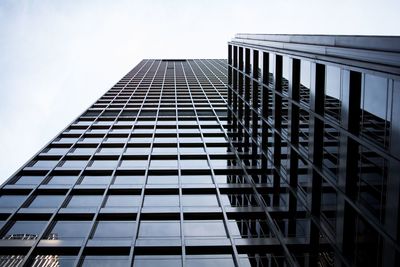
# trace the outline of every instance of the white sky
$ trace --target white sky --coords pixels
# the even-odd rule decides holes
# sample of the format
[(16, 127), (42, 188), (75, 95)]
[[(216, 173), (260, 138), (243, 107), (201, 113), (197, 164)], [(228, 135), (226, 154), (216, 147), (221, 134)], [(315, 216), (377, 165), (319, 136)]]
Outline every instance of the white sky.
[(363, 34), (400, 35), (399, 0), (266, 0), (262, 1), (240, 0), (153, 0), (134, 1), (102, 0), (91, 1), (18, 0), (0, 0), (0, 182), (4, 181), (67, 125), (95, 101), (143, 58), (226, 58), (228, 41), (237, 33)]

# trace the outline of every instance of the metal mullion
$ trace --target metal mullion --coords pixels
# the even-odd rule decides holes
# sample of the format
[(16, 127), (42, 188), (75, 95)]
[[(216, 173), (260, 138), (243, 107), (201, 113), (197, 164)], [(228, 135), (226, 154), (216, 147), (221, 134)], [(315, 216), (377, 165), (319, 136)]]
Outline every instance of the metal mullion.
[[(277, 173), (280, 172), (282, 167), (281, 162), (282, 157), (281, 152), (282, 141), (281, 136), (274, 132), (273, 139), (274, 137), (274, 144), (273, 148), (274, 152), (273, 157), (273, 163), (274, 167), (273, 176), (273, 186), (274, 190), (273, 197), (273, 206), (279, 206), (280, 202), (280, 175)], [(274, 93), (274, 107), (273, 112), (274, 128), (282, 134), (282, 96)], [(275, 92), (279, 92), (282, 93), (282, 56), (275, 55), (275, 68), (273, 71), (275, 88)]]
[[(152, 143), (150, 145), (150, 153), (147, 159), (147, 166), (145, 170), (145, 180), (142, 186), (140, 201), (141, 206), (139, 207), (138, 212), (136, 218), (136, 224), (134, 233), (131, 245), (129, 256), (129, 260), (132, 267), (134, 264), (134, 250), (136, 245), (141, 217), (141, 213), (143, 205), (146, 192), (146, 188), (148, 177), (148, 172), (150, 164), (150, 161), (154, 143), (155, 134), (155, 130), (157, 126), (157, 121), (158, 115), (157, 113), (154, 122), (152, 139)], [(142, 103), (141, 108), (143, 106), (156, 76), (159, 70), (162, 65), (162, 61), (159, 61), (158, 67), (154, 74), (151, 82), (148, 87), (146, 95)], [(161, 98), (163, 90), (167, 68), (167, 63), (164, 70), (163, 81), (161, 87), (160, 93), (159, 106), (161, 102)], [(138, 113), (136, 120), (137, 120), (140, 113)], [(159, 112), (159, 108), (157, 112)]]
[[(299, 101), (300, 97), (300, 60), (296, 59), (291, 59), (291, 73), (289, 77), (289, 87), (288, 89), (290, 98)], [(298, 146), (299, 140), (299, 108), (296, 106), (289, 103), (288, 106), (289, 126), (288, 124), (290, 143), (294, 146)], [(288, 150), (290, 150), (289, 155), (289, 180), (290, 186), (297, 191), (298, 185), (298, 166), (299, 156), (291, 147), (287, 146)], [(291, 192), (289, 195), (289, 212), (290, 214), (289, 219), (288, 232), (292, 235), (296, 233), (296, 223), (297, 201), (297, 196)]]
[[(218, 184), (215, 179), (215, 174), (211, 164), (211, 160), (204, 141), (204, 136), (201, 127), (199, 127), (204, 149), (205, 149), (207, 159), (210, 169), (213, 183), (215, 187), (217, 199), (222, 211), (222, 212), (226, 233), (230, 241), (233, 254), (233, 258), (236, 266), (240, 266), (239, 255), (235, 244), (234, 239), (230, 232), (229, 227), (229, 222), (224, 205), (223, 204), (221, 195)], [(194, 74), (197, 81), (206, 98), (209, 105), (211, 106), (211, 103), (205, 91), (204, 90), (202, 85), (192, 67), (189, 62), (190, 68)], [(222, 125), (214, 109), (212, 109), (214, 116), (218, 122), (220, 127)], [(196, 119), (199, 126), (200, 124), (198, 114), (195, 108)], [(195, 62), (196, 65), (202, 70), (200, 66)]]
[[(103, 199), (98, 207), (96, 212), (93, 217), (92, 222), (89, 233), (83, 242), (77, 256), (74, 266), (80, 266), (83, 261), (83, 252), (85, 251), (86, 247), (91, 235), (94, 233), (99, 213), (103, 205), (109, 189), (111, 183), (113, 179), (112, 178), (110, 182), (104, 191), (103, 195)], [(118, 119), (119, 115), (117, 115), (114, 121), (114, 123), (110, 126), (109, 131), (115, 124), (115, 123)], [(119, 165), (119, 161), (112, 173), (112, 177), (114, 175)], [(143, 80), (146, 74), (145, 73), (140, 81), (137, 86), (138, 87)], [(152, 64), (148, 67), (147, 74), (150, 69), (154, 63), (153, 61)], [(120, 161), (124, 152), (124, 150), (120, 155), (119, 159)], [(130, 133), (125, 144), (129, 141)], [(101, 141), (98, 147), (101, 146), (102, 142)], [(125, 107), (128, 102), (130, 101), (128, 100), (125, 105)], [(133, 124), (132, 126), (132, 130), (133, 128), (135, 124)], [(131, 99), (133, 94), (133, 92), (130, 98)], [(122, 111), (121, 109), (120, 113), (121, 115)], [(134, 78), (132, 77), (131, 81)], [(92, 158), (94, 155), (93, 153)], [(137, 87), (135, 90), (136, 91)], [(137, 121), (137, 116), (136, 119)]]
[[(310, 96), (310, 109), (314, 110), (316, 114), (324, 115), (325, 84), (325, 65), (317, 64), (312, 64)], [(313, 166), (322, 167), (323, 149), (324, 125), (323, 121), (310, 115), (309, 122), (310, 127), (309, 131), (310, 139), (314, 141), (309, 144), (309, 151), (311, 151), (311, 160)], [(311, 216), (319, 220), (321, 211), (321, 195), (322, 181), (323, 179), (319, 173), (312, 169), (311, 174), (311, 179), (312, 183), (311, 190)], [(317, 264), (317, 260), (320, 243), (320, 230), (314, 221), (310, 226), (310, 243), (312, 250), (310, 261), (314, 264)]]
[[(178, 123), (178, 101), (177, 94), (178, 94), (176, 86), (177, 86), (176, 81), (176, 65), (174, 62), (174, 80), (175, 102), (175, 109), (176, 113), (175, 120), (175, 125), (177, 141), (177, 154), (178, 166), (177, 164), (178, 170), (178, 187), (179, 201), (180, 225), (181, 247), (181, 258), (182, 266), (186, 266), (186, 258), (185, 260), (186, 252), (185, 243), (183, 229), (183, 222), (184, 218), (182, 202), (182, 194), (183, 196), (181, 178), (180, 155), (180, 143), (179, 141), (180, 137)], [(187, 84), (190, 97), (191, 97), (191, 94), (189, 85)], [(184, 71), (184, 69), (183, 72), (185, 76), (186, 84), (187, 82), (186, 76)], [(180, 63), (180, 64), (183, 70), (183, 63)]]
[[(231, 148), (233, 153), (235, 153), (236, 159), (242, 169), (244, 173), (243, 177), (245, 178), (247, 183), (252, 186), (253, 192), (258, 205), (263, 208), (267, 220), (266, 221), (271, 230), (278, 240), (286, 257), (286, 259), (291, 266), (299, 266), (296, 260), (292, 255), (287, 247), (283, 237), (278, 227), (275, 223), (269, 212), (267, 207), (264, 202), (261, 198), (258, 192), (255, 184), (253, 180), (247, 171), (245, 166), (242, 163), (238, 152), (227, 134), (225, 132), (225, 136)], [(218, 117), (217, 118), (218, 122), (221, 123)]]
[[(258, 139), (259, 121), (257, 113), (256, 113), (252, 111), (252, 139), (253, 137), (252, 144), (252, 165), (257, 165), (257, 161), (256, 158), (258, 154), (258, 148), (257, 143), (253, 141)], [(252, 97), (252, 107), (256, 110), (258, 110), (259, 99), (259, 96), (258, 83), (253, 80), (252, 83), (252, 91), (251, 89)], [(254, 79), (258, 79), (259, 75), (258, 69), (259, 67), (259, 55), (257, 50), (253, 50), (253, 71), (252, 69), (253, 77)], [(229, 89), (228, 92), (232, 92)]]

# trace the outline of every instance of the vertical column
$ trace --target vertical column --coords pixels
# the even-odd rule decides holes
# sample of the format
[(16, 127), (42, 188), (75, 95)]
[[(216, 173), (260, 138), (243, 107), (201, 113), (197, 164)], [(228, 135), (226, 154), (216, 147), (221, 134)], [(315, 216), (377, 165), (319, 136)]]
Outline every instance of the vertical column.
[[(292, 72), (289, 79), (289, 97), (295, 102), (299, 103), (300, 97), (300, 59), (292, 59), (291, 64), (292, 64), (291, 68)], [(299, 141), (299, 107), (289, 102), (288, 112), (289, 120), (289, 138), (290, 142), (293, 146), (298, 147)], [(289, 180), (290, 186), (296, 193), (298, 184), (298, 154), (293, 150), (295, 149), (290, 148), (289, 157)], [(297, 200), (297, 196), (292, 193), (289, 196), (289, 234), (294, 235), (296, 232), (296, 220)]]
[[(310, 109), (317, 114), (322, 116), (324, 115), (325, 65), (314, 63), (312, 63), (312, 67), (310, 95)], [(309, 142), (310, 159), (316, 168), (322, 168), (323, 148), (323, 128), (324, 126), (323, 121), (312, 114), (310, 114), (309, 129), (309, 137), (312, 142)], [(311, 179), (312, 183), (311, 188), (311, 216), (318, 220), (320, 216), (321, 200), (321, 190), (322, 178), (312, 167), (311, 172)], [(319, 229), (312, 220), (310, 228), (310, 243), (312, 252), (310, 262), (312, 266), (316, 266), (319, 248), (319, 240), (320, 236)]]
[[(254, 49), (253, 52), (253, 66), (252, 75), (253, 79), (252, 84), (252, 105), (253, 109), (252, 114), (252, 136), (254, 140), (258, 142), (258, 136), (259, 120), (257, 112), (259, 108), (259, 83), (257, 82), (259, 77), (259, 53), (258, 51)], [(257, 153), (258, 148), (257, 143), (253, 141), (252, 144), (252, 165), (256, 165), (256, 160), (258, 152)]]
[(232, 89), (232, 46), (230, 45), (228, 45), (228, 107), (229, 107), (227, 111), (228, 120), (228, 124), (231, 125), (232, 125), (232, 110), (231, 112), (232, 104), (232, 96), (233, 98)]
[(262, 182), (267, 182), (267, 176), (266, 176), (268, 165), (268, 160), (267, 156), (268, 152), (268, 125), (267, 120), (268, 122), (269, 104), (269, 65), (269, 53), (263, 51), (262, 56), (262, 70), (263, 68), (262, 77), (261, 103), (262, 110), (261, 108), (262, 122), (262, 151), (266, 154), (262, 156), (261, 165), (263, 172)]
[[(393, 158), (389, 160), (386, 197), (385, 206), (385, 215), (384, 226), (386, 231), (399, 243), (400, 241), (400, 213), (398, 208), (400, 205), (400, 181), (399, 177), (400, 169), (400, 162)], [(400, 119), (394, 119), (390, 121), (392, 130), (390, 142), (390, 154), (400, 159)], [(383, 253), (382, 260), (383, 258), (382, 266), (400, 266), (399, 252), (394, 249), (392, 245), (385, 241), (383, 245)], [(389, 91), (393, 91), (392, 98), (392, 118), (400, 118), (400, 81), (391, 81)]]
[[(245, 71), (244, 80), (244, 104), (244, 121), (245, 129), (250, 132), (250, 89), (251, 91), (250, 84), (250, 55), (251, 51), (248, 47), (245, 50), (245, 60), (244, 73)], [(244, 135), (244, 150), (245, 152), (249, 152), (250, 142), (250, 136), (245, 130)]]
[(273, 134), (274, 136), (274, 146), (273, 148), (274, 152), (273, 163), (274, 161), (273, 180), (273, 205), (278, 207), (280, 200), (279, 202), (280, 188), (280, 180), (281, 158), (281, 148), (282, 142), (281, 137), (276, 131), (280, 132), (281, 132), (282, 120), (282, 96), (278, 93), (282, 93), (282, 56), (276, 55), (275, 63), (274, 80), (275, 87), (274, 102), (275, 106), (274, 107), (273, 114), (274, 126), (275, 130)]
[(238, 101), (237, 94), (238, 90), (237, 88), (238, 72), (236, 68), (237, 68), (238, 64), (238, 56), (237, 58), (238, 51), (237, 46), (233, 46), (233, 66), (232, 70), (233, 72), (232, 77), (233, 75), (232, 82), (232, 101), (233, 101), (232, 105), (232, 109), (235, 114), (232, 118), (233, 122), (232, 123), (232, 135), (233, 141), (237, 142), (237, 135), (238, 123), (237, 119), (238, 107), (237, 99)]
[(237, 142), (238, 152), (242, 152), (243, 150), (242, 146), (243, 140), (243, 117), (244, 113), (243, 111), (244, 107), (243, 98), (243, 53), (243, 47), (239, 47), (238, 50), (239, 50), (238, 63), (238, 84), (237, 91), (238, 111), (238, 122), (239, 120), (238, 127), (238, 138)]
[[(343, 127), (348, 130), (351, 134), (358, 136), (360, 129), (359, 123), (360, 113), (361, 92), (362, 80), (362, 74), (354, 71), (342, 70), (342, 90), (343, 94), (341, 112), (341, 119)], [(338, 185), (350, 199), (355, 199), (357, 190), (356, 189), (357, 183), (359, 151), (358, 143), (344, 134), (340, 136), (339, 166)], [(338, 194), (337, 205), (337, 212), (338, 216), (337, 220), (336, 231), (337, 245), (342, 249), (343, 255), (347, 258), (352, 258), (354, 250), (355, 222), (355, 212), (345, 200), (341, 194)], [(341, 265), (337, 258), (337, 265)]]

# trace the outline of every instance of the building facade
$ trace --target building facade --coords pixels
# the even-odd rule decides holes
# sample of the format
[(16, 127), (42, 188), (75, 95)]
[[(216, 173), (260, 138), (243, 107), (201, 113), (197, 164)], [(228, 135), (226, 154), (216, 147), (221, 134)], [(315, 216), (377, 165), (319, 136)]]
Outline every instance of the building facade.
[[(269, 193), (264, 207), (271, 224), (275, 224), (286, 260), (291, 264), (318, 266), (399, 266), (400, 144), (400, 37), (272, 35), (239, 34), (229, 43), (228, 62), (228, 117), (229, 133), (232, 143), (240, 154), (251, 155), (251, 160), (242, 160), (249, 182), (255, 187), (267, 188)], [(269, 210), (280, 210), (279, 216)], [(249, 173), (256, 169), (256, 174)]]
[(399, 266), (400, 140), (400, 39), (392, 37), (372, 37), (253, 35), (238, 34), (228, 45), (228, 60), (207, 59), (143, 60), (4, 183), (0, 189), (0, 266), (219, 266)]
[[(244, 242), (235, 247), (235, 241), (250, 223), (263, 223), (250, 220), (246, 214), (262, 214), (262, 209), (256, 204), (250, 187), (233, 184), (231, 175), (241, 172), (227, 164), (235, 155), (230, 152), (226, 129), (227, 121), (227, 60), (143, 60), (95, 103), (2, 185), (0, 200), (1, 231), (0, 236), (0, 266), (131, 266), (207, 266), (211, 264), (222, 266), (232, 266), (248, 258), (237, 249), (248, 245)], [(256, 232), (245, 232), (248, 237), (257, 236)]]

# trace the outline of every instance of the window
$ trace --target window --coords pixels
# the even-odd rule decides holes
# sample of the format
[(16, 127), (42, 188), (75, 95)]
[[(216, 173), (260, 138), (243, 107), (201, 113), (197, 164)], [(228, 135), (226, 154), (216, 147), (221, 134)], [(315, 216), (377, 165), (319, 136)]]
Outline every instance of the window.
[(123, 160), (121, 163), (121, 167), (126, 168), (141, 169), (145, 169), (147, 167), (148, 161), (146, 160)]
[(109, 238), (126, 239), (130, 239), (133, 237), (135, 225), (135, 221), (101, 221), (97, 222), (96, 228), (92, 238)]
[(83, 208), (97, 207), (100, 205), (102, 198), (102, 196), (100, 195), (73, 195), (70, 200), (67, 206), (68, 207), (85, 207)]
[(2, 238), (5, 239), (21, 239), (19, 240), (25, 239), (23, 240), (37, 239), (40, 234), (44, 229), (44, 228), (47, 223), (47, 221), (16, 221), (8, 231), (4, 237)]
[(150, 154), (150, 147), (127, 147), (125, 154), (136, 155), (146, 155)]
[(52, 155), (62, 155), (66, 153), (69, 149), (70, 148), (49, 148), (42, 152), (43, 153), (49, 154)]
[(35, 162), (32, 167), (37, 168), (46, 169), (50, 169), (57, 165), (58, 161), (56, 160), (40, 160), (36, 162)]
[(150, 267), (154, 266), (173, 267), (177, 267), (182, 266), (182, 263), (181, 256), (173, 255), (136, 255), (134, 261), (134, 267)]
[(145, 177), (141, 176), (116, 176), (115, 179), (114, 184), (143, 184), (145, 181)]
[(177, 147), (153, 147), (152, 155), (176, 155), (177, 153)]
[(105, 207), (128, 207), (139, 206), (140, 204), (140, 196), (138, 195), (109, 195), (106, 202)]
[(29, 208), (55, 208), (61, 205), (61, 204), (65, 198), (65, 196), (63, 195), (39, 195), (35, 197), (35, 198), (31, 203), (29, 206)]
[(101, 256), (98, 255), (94, 256), (86, 256), (82, 264), (82, 267), (110, 267), (108, 266), (117, 267), (124, 267), (129, 266), (130, 262), (129, 261), (129, 256), (119, 256), (121, 255), (115, 256)]
[[(37, 255), (34, 260), (32, 266), (60, 266), (64, 267), (73, 266), (76, 259), (76, 256), (64, 255)], [(1, 261), (0, 264), (1, 266)], [(55, 264), (57, 265), (52, 265)]]
[(48, 184), (61, 185), (70, 185), (75, 183), (78, 178), (77, 176), (53, 176), (49, 182), (48, 183)]
[(83, 180), (82, 180), (81, 184), (109, 184), (111, 180), (111, 176), (84, 176)]
[(62, 165), (63, 168), (78, 168), (78, 169), (86, 167), (87, 161), (83, 160), (67, 160), (63, 162)]
[(178, 184), (178, 176), (148, 176), (147, 184)]
[(69, 154), (80, 155), (89, 155), (93, 154), (96, 150), (96, 148), (75, 148), (70, 152), (69, 153)]
[(189, 160), (181, 160), (180, 163), (182, 169), (209, 169), (209, 168), (207, 160), (196, 160), (193, 159)]
[(181, 176), (181, 182), (184, 184), (197, 184), (195, 183), (203, 184), (203, 183), (207, 184), (211, 184), (213, 183), (211, 177), (212, 176), (206, 175), (195, 175), (191, 176), (183, 175), (185, 176)]
[(181, 154), (205, 154), (204, 148), (202, 147), (180, 147), (179, 151), (180, 151)]
[(206, 195), (202, 194), (204, 195), (183, 195), (182, 198), (182, 205), (185, 206), (219, 206), (218, 203), (216, 195), (212, 195), (208, 194)]
[(0, 208), (16, 208), (20, 206), (24, 201), (26, 198), (26, 196), (24, 195), (1, 195), (0, 198)]
[(178, 167), (178, 165), (177, 160), (151, 160), (150, 164), (150, 168), (153, 169), (177, 169)]
[(50, 239), (56, 240), (61, 239), (76, 239), (85, 238), (89, 232), (91, 224), (91, 221), (58, 221), (50, 232), (47, 238)]
[(189, 267), (195, 267), (199, 266), (210, 267), (228, 267), (235, 266), (235, 264), (231, 255), (188, 255), (186, 259), (186, 266)]
[(121, 153), (123, 148), (119, 147), (113, 148), (115, 147), (104, 147), (100, 149), (101, 150), (96, 153), (99, 154), (111, 154), (116, 155), (114, 154), (119, 154)]
[(179, 197), (176, 195), (146, 195), (144, 199), (144, 203), (143, 205), (148, 207), (151, 206), (179, 206)]
[(43, 180), (44, 177), (42, 176), (21, 176), (16, 182), (15, 184), (28, 185), (36, 185), (40, 184)]
[(179, 221), (141, 221), (139, 231), (139, 238), (156, 238), (175, 237), (179, 237), (180, 235), (180, 225)]
[(226, 237), (226, 233), (224, 225), (222, 221), (223, 220), (208, 220), (206, 221), (184, 221), (184, 235), (190, 237)]

